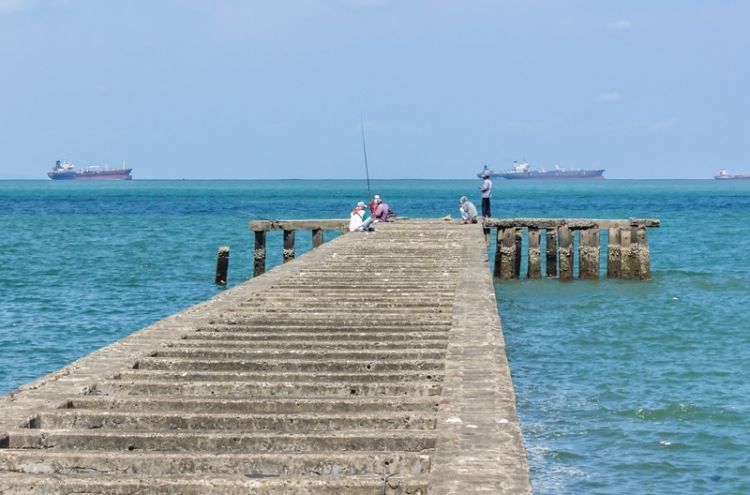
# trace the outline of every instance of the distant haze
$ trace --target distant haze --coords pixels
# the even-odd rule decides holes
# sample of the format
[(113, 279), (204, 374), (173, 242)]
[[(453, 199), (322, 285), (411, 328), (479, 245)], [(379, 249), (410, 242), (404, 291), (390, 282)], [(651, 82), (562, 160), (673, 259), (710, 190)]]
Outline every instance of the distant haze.
[(711, 178), (721, 167), (736, 173), (750, 173), (750, 101), (745, 94), (750, 90), (750, 2), (679, 0), (621, 2), (545, 0), (309, 0), (274, 2), (231, 0), (165, 0), (146, 2), (86, 0), (0, 0), (0, 179), (43, 178), (56, 159), (69, 159), (78, 165), (132, 165), (134, 178), (365, 178), (359, 120), (362, 111), (372, 178), (471, 178), (485, 163), (497, 170), (508, 169), (514, 160), (526, 159), (535, 168), (605, 168), (608, 178)]

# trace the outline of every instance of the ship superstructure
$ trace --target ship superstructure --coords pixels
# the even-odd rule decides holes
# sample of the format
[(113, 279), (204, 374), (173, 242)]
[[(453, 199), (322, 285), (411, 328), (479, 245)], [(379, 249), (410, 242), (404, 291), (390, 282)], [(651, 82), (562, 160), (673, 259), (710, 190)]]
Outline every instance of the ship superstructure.
[(721, 169), (718, 174), (714, 176), (714, 179), (721, 180), (750, 180), (750, 175), (738, 174), (731, 174), (725, 169)]

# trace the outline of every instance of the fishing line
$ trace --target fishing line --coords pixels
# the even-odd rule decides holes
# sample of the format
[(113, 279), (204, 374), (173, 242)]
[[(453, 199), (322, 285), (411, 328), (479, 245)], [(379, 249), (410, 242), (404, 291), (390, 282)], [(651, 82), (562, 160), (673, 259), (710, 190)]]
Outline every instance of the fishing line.
[(363, 116), (362, 111), (360, 115), (361, 117), (361, 132), (363, 151), (365, 168), (367, 183), (368, 198), (372, 198), (370, 183), (369, 170), (367, 157), (365, 137), (364, 129)]

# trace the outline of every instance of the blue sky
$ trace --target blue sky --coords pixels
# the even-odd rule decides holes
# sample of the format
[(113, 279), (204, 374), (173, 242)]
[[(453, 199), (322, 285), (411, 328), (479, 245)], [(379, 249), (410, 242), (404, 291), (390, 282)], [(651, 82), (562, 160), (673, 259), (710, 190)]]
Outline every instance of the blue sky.
[(363, 111), (371, 175), (375, 178), (469, 178), (486, 163), (497, 170), (507, 168), (513, 160), (526, 159), (535, 167), (605, 168), (609, 178), (709, 178), (721, 168), (750, 173), (750, 105), (747, 94), (750, 89), (750, 2), (675, 0), (648, 1), (502, 0), (310, 0), (267, 2), (228, 0), (130, 0), (0, 0), (0, 178), (43, 178), (55, 159), (66, 158), (79, 165), (119, 165), (124, 159), (138, 178), (360, 178), (364, 175), (359, 123)]

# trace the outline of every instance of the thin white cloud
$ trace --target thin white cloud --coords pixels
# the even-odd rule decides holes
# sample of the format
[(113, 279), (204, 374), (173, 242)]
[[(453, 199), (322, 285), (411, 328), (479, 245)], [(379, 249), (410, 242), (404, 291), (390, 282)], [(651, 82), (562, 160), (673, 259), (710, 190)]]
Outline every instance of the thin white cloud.
[(677, 124), (677, 119), (673, 118), (668, 118), (657, 121), (647, 123), (645, 127), (648, 132), (653, 133), (658, 133), (666, 131), (671, 129)]
[(632, 23), (626, 19), (620, 19), (613, 21), (608, 24), (608, 28), (615, 31), (623, 31), (628, 30), (632, 27)]
[(605, 103), (618, 101), (622, 100), (623, 96), (620, 92), (615, 91), (609, 92), (598, 94), (597, 101)]

